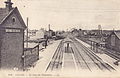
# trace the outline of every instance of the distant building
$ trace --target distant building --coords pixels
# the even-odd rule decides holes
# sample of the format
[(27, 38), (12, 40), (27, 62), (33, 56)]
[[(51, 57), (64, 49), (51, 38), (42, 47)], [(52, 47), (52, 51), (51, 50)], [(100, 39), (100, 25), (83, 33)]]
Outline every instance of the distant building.
[(45, 33), (46, 31), (42, 28), (36, 32), (36, 38), (44, 38)]
[(36, 32), (39, 30), (28, 30), (29, 37), (34, 36), (36, 36)]
[(44, 38), (48, 37), (46, 38), (53, 38), (51, 37), (55, 36), (55, 32), (52, 30), (48, 30), (50, 31), (46, 31), (45, 34)]
[(26, 27), (26, 26), (16, 6), (14, 9), (12, 6), (13, 2), (12, 4), (11, 0), (8, 0), (5, 2), (6, 6), (5, 8), (0, 8), (0, 67), (3, 69), (16, 69), (14, 68), (21, 69), (23, 66), (23, 62), (22, 58), (21, 58), (24, 52), (24, 30)]
[(36, 32), (39, 30), (28, 30), (28, 37), (27, 35), (27, 31), (23, 32), (25, 33), (24, 37), (24, 41), (26, 41), (30, 39), (30, 37), (36, 36)]
[(35, 34), (32, 36), (30, 36), (30, 39), (35, 39), (33, 40), (44, 38), (44, 36), (46, 32), (46, 29), (45, 31), (42, 27), (41, 29), (33, 32), (31, 32)]
[(73, 36), (79, 36), (79, 31), (76, 29), (75, 29), (71, 32), (75, 35)]
[(81, 29), (77, 30), (79, 29), (74, 29), (71, 31), (74, 36), (78, 36), (81, 37), (86, 33)]
[(120, 50), (120, 32), (116, 32), (114, 31), (107, 37), (106, 42), (106, 48), (108, 48), (119, 52)]

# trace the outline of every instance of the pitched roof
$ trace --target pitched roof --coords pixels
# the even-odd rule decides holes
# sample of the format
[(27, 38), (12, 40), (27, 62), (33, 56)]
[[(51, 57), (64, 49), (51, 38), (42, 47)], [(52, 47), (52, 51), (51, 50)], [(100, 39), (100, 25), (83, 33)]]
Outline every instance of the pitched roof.
[(1, 24), (14, 12), (16, 12), (18, 17), (18, 19), (21, 19), (19, 21), (21, 22), (23, 27), (26, 28), (26, 26), (17, 8), (16, 6), (15, 9), (14, 7), (11, 11), (7, 11), (7, 9), (5, 8), (0, 8), (0, 24)]
[(4, 18), (8, 15), (8, 12), (6, 8), (0, 8), (0, 24)]
[(120, 39), (120, 32), (114, 32), (119, 39)]

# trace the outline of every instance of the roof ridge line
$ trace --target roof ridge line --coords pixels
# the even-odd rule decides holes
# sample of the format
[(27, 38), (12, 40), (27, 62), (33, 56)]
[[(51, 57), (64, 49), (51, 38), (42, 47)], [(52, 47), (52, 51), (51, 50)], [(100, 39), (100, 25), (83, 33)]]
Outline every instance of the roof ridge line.
[(0, 23), (1, 24), (5, 21), (8, 16), (16, 9), (16, 7), (12, 9), (8, 14), (8, 15), (5, 16)]

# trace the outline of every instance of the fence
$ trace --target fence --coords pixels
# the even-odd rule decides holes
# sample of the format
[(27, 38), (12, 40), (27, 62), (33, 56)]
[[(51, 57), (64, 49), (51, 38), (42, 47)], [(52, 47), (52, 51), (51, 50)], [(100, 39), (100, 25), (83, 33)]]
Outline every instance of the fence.
[[(45, 45), (45, 40), (44, 40), (37, 42), (36, 45), (38, 45), (33, 48), (25, 48), (24, 51), (24, 55), (22, 56), (23, 60), (23, 64), (24, 68), (25, 69), (32, 66), (33, 64), (34, 66), (34, 64), (38, 59), (39, 61), (39, 51), (43, 49), (44, 47), (45, 49), (44, 43)], [(30, 46), (30, 44), (32, 45), (34, 44), (31, 44), (36, 42), (28, 42), (29, 44)]]
[(24, 51), (23, 61), (24, 63), (24, 68), (29, 67), (34, 64), (38, 59), (39, 61), (39, 45), (38, 45), (33, 48), (26, 48)]

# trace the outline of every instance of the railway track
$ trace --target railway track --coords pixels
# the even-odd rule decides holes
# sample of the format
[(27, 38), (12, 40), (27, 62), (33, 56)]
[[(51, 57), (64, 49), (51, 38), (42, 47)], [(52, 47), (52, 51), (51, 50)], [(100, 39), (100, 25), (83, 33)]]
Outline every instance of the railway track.
[(85, 59), (82, 54), (81, 54), (76, 46), (76, 45), (73, 44), (73, 48), (71, 49), (73, 49), (73, 53), (76, 60), (76, 62), (80, 69), (82, 68), (83, 69), (89, 69), (91, 72), (91, 70), (88, 65)]
[[(70, 41), (67, 41), (67, 39), (66, 40), (67, 42), (71, 42), (69, 43), (71, 46), (70, 48), (69, 46), (70, 53), (74, 55), (75, 61), (76, 64), (78, 69), (77, 69), (78, 71), (82, 69), (83, 70), (87, 70), (92, 72), (93, 71), (99, 70), (102, 71), (110, 71), (110, 72), (116, 69), (113, 68), (113, 67), (106, 63), (100, 58), (91, 50), (86, 47), (81, 43), (74, 38), (72, 38), (68, 39)], [(52, 58), (52, 59), (47, 68), (46, 71), (54, 71), (58, 70), (57, 71), (61, 70), (63, 65), (62, 66), (63, 62), (63, 56), (65, 52), (66, 54), (66, 47), (64, 45), (65, 43), (64, 42), (65, 40), (62, 40), (56, 50)]]
[[(108, 64), (104, 62), (103, 61), (103, 60), (93, 53), (93, 51), (89, 49), (82, 44), (78, 41), (74, 39), (75, 42), (77, 46), (83, 50), (85, 54), (83, 55), (86, 55), (92, 60), (95, 65), (92, 67), (97, 66), (96, 68), (98, 68), (103, 71), (106, 70), (110, 71), (115, 70), (113, 67)], [(88, 63), (88, 69), (92, 68), (91, 67), (91, 65), (90, 67)]]
[(52, 59), (47, 68), (46, 71), (51, 71), (60, 69), (62, 65), (63, 52), (61, 46), (62, 48), (63, 44), (62, 41), (61, 41), (56, 50), (52, 58)]
[(119, 58), (120, 54), (115, 54), (115, 52), (110, 51), (106, 49), (99, 49), (105, 52), (105, 54), (106, 54), (115, 59), (115, 60), (119, 60), (120, 58), (120, 56)]
[[(120, 58), (120, 54), (115, 52), (115, 51), (110, 50), (104, 47), (105, 48), (100, 48), (98, 47), (97, 49), (104, 52), (106, 54), (116, 60), (119, 60)], [(85, 41), (87, 43), (90, 45), (91, 45), (91, 44)], [(84, 41), (83, 39), (82, 41)], [(81, 40), (81, 39), (80, 38), (80, 40)]]

